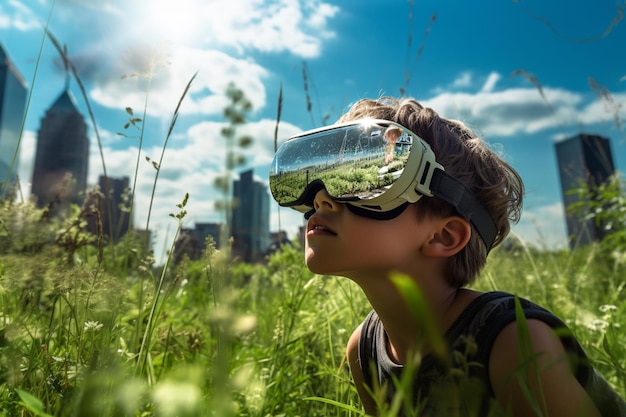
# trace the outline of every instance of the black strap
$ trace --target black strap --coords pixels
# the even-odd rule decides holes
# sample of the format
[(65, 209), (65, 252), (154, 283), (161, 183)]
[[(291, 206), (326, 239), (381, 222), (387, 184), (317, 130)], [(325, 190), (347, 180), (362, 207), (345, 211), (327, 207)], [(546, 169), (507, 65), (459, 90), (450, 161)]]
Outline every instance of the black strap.
[(433, 194), (454, 206), (461, 216), (470, 222), (475, 228), (485, 244), (488, 252), (489, 252), (494, 242), (498, 232), (496, 224), (487, 210), (470, 189), (457, 179), (452, 177), (440, 169), (435, 169), (430, 183), (430, 189)]

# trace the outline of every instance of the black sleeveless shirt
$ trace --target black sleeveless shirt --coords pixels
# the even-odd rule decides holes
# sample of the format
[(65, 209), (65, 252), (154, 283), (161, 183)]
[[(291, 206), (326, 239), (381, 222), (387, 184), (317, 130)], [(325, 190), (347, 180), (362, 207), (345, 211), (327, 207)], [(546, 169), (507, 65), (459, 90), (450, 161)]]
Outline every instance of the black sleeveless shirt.
[[(470, 303), (444, 335), (450, 354), (450, 360), (447, 365), (433, 355), (425, 355), (411, 378), (409, 391), (412, 397), (399, 406), (399, 416), (438, 416), (442, 415), (469, 416), (496, 416), (494, 394), (490, 383), (488, 366), (491, 349), (496, 337), (504, 327), (516, 320), (515, 296), (502, 292), (488, 292), (480, 295)], [(545, 309), (527, 300), (519, 298), (526, 319), (541, 320), (555, 330), (560, 337), (578, 381), (588, 393), (604, 417), (626, 417), (626, 402), (618, 396), (608, 383), (591, 365), (582, 347), (560, 319)], [(374, 392), (381, 388), (385, 390), (386, 403), (391, 405), (399, 386), (408, 380), (401, 375), (404, 367), (396, 363), (389, 357), (387, 336), (377, 313), (373, 310), (364, 321), (359, 342), (359, 361), (366, 383)]]

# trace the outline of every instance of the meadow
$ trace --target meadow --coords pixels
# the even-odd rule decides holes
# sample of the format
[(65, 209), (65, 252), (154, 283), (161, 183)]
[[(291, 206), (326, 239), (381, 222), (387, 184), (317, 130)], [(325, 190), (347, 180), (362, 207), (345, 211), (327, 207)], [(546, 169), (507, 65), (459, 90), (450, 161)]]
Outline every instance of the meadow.
[[(30, 205), (5, 202), (0, 213), (5, 225), (19, 217), (32, 221), (9, 241), (4, 235), (0, 261), (0, 416), (363, 416), (344, 359), (344, 348), (350, 334), (370, 309), (357, 286), (343, 278), (314, 275), (305, 268), (301, 247), (285, 247), (258, 264), (239, 263), (210, 243), (202, 259), (156, 268), (150, 254), (141, 250), (142, 244), (129, 238), (114, 246), (83, 245), (68, 256), (69, 245), (41, 244), (48, 236), (56, 236), (72, 219), (47, 224), (35, 221), (40, 213)], [(600, 371), (622, 395), (626, 394), (626, 305), (623, 301), (625, 251), (611, 253), (601, 244), (576, 250), (551, 251), (529, 247), (512, 237), (494, 252), (475, 288), (507, 290), (537, 302), (564, 318)]]

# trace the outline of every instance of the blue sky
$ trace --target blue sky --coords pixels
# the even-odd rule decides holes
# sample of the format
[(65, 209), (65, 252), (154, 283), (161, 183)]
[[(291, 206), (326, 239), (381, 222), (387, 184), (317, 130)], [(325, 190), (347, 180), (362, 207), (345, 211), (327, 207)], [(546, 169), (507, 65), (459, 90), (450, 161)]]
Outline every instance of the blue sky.
[[(255, 145), (247, 151), (248, 165), (264, 183), (273, 151), (273, 138), (279, 87), (283, 89), (283, 108), (279, 136), (282, 140), (299, 131), (334, 122), (349, 105), (360, 98), (405, 94), (426, 103), (445, 117), (462, 120), (481, 135), (519, 171), (528, 188), (524, 216), (514, 232), (532, 244), (551, 247), (565, 245), (565, 227), (554, 148), (555, 141), (580, 133), (596, 133), (609, 137), (618, 170), (626, 168), (626, 106), (626, 23), (618, 19), (626, 9), (624, 1), (594, 1), (486, 0), (481, 2), (374, 0), (209, 0), (142, 0), (129, 2), (118, 0), (3, 0), (0, 4), (0, 41), (32, 92), (20, 154), (20, 175), (28, 194), (37, 129), (45, 111), (64, 89), (65, 77), (59, 56), (49, 40), (44, 40), (43, 28), (50, 15), (49, 30), (66, 48), (86, 88), (95, 115), (108, 175), (134, 177), (139, 140), (119, 136), (127, 119), (126, 106), (141, 114), (147, 96), (147, 116), (136, 191), (136, 225), (144, 227), (155, 171), (145, 158), (159, 159), (170, 120), (183, 89), (194, 73), (198, 74), (184, 103), (161, 167), (150, 226), (156, 234), (157, 255), (173, 234), (176, 224), (168, 215), (189, 191), (187, 228), (195, 222), (221, 221), (224, 215), (214, 210), (214, 201), (222, 197), (211, 185), (223, 169), (225, 149), (220, 134), (226, 86), (233, 80), (253, 103), (254, 109), (241, 133), (253, 136)], [(103, 169), (92, 125), (90, 129), (92, 137), (89, 183), (94, 185)], [(293, 234), (303, 217), (289, 210), (280, 210), (281, 225)], [(76, 82), (72, 81), (70, 87), (84, 116), (88, 114)], [(272, 208), (272, 230), (278, 228), (278, 208)], [(302, 75), (306, 70), (310, 112)], [(151, 77), (146, 76), (150, 62), (156, 63)], [(35, 68), (43, 45), (36, 78)]]

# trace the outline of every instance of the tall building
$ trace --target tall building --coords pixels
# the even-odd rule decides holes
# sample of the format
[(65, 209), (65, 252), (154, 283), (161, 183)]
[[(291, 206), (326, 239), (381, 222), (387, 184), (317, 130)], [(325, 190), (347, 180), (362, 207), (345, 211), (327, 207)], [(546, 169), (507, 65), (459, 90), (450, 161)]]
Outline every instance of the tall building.
[(267, 186), (260, 182), (254, 180), (252, 170), (240, 173), (240, 178), (233, 185), (233, 203), (231, 232), (233, 239), (233, 254), (243, 260), (248, 262), (260, 260), (270, 245), (269, 216), (270, 208), (269, 195)]
[(32, 180), (31, 194), (35, 196), (39, 207), (50, 206), (56, 210), (69, 202), (82, 205), (87, 182), (89, 155), (89, 143), (86, 124), (68, 88), (66, 88), (47, 111), (41, 122), (37, 138), (36, 154)]
[(129, 205), (131, 200), (131, 195), (129, 187), (129, 177), (115, 178), (101, 176), (99, 178), (99, 188), (103, 198), (98, 200), (98, 210), (101, 216), (102, 228), (102, 233), (107, 236), (115, 242), (117, 242), (132, 228), (131, 209)]
[(19, 157), (18, 150), (21, 128), (24, 116), (27, 90), (25, 81), (9, 59), (7, 54), (0, 44), (0, 197), (4, 196), (17, 177)]
[(206, 248), (206, 239), (211, 236), (217, 249), (219, 246), (219, 242), (222, 226), (218, 223), (196, 223), (194, 229), (186, 228), (182, 228), (176, 242), (173, 254), (174, 263), (179, 263), (185, 255), (189, 257), (189, 259), (194, 260), (200, 259), (204, 255)]
[(211, 223), (199, 222), (195, 223), (194, 234), (199, 243), (200, 248), (203, 253), (206, 248), (206, 240), (209, 236), (213, 238), (213, 243), (217, 249), (219, 246), (219, 242), (222, 226), (221, 224), (217, 223)]
[(604, 238), (603, 229), (595, 223), (594, 219), (585, 219), (583, 215), (572, 213), (568, 210), (569, 206), (580, 201), (579, 195), (570, 191), (583, 187), (591, 189), (604, 183), (615, 171), (609, 139), (594, 135), (580, 134), (555, 144), (563, 200), (566, 218), (567, 230), (571, 248), (582, 245), (586, 245)]

